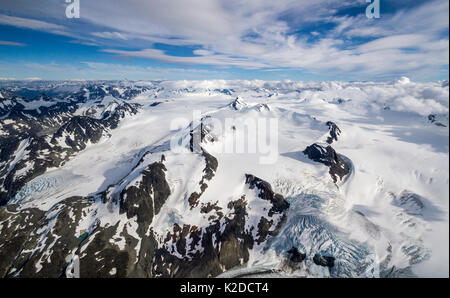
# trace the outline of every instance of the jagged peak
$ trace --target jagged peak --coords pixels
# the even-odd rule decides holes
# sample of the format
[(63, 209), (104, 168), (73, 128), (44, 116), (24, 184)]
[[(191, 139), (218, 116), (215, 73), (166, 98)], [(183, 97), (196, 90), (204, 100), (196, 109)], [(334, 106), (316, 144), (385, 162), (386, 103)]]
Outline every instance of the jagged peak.
[(235, 110), (240, 110), (248, 106), (248, 105), (242, 98), (238, 96), (238, 97), (229, 104), (229, 106)]

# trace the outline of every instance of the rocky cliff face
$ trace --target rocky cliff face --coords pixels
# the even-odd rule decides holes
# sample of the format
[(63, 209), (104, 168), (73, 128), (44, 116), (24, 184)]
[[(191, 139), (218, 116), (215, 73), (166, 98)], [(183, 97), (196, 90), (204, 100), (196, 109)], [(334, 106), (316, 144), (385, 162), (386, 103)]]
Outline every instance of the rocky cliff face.
[(335, 183), (339, 180), (342, 180), (345, 176), (349, 174), (350, 170), (350, 165), (333, 149), (331, 145), (333, 142), (338, 140), (337, 136), (340, 135), (341, 131), (337, 125), (330, 121), (326, 123), (329, 128), (329, 134), (326, 138), (326, 145), (319, 143), (315, 143), (307, 147), (303, 152), (308, 158), (312, 160), (323, 164), (329, 167), (329, 173)]

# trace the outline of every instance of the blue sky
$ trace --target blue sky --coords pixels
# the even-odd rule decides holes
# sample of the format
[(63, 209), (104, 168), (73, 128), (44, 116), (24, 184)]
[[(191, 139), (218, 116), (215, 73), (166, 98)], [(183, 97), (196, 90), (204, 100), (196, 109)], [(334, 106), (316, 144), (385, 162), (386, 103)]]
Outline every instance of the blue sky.
[(241, 79), (322, 81), (327, 80), (353, 81), (358, 80), (386, 81), (405, 76), (417, 81), (432, 81), (448, 79), (449, 39), (448, 0), (380, 0), (380, 18), (366, 18), (367, 0), (277, 0), (154, 0), (98, 0), (94, 1), (80, 0), (80, 18), (66, 18), (66, 0), (5, 0), (0, 3), (0, 78), (86, 79)]

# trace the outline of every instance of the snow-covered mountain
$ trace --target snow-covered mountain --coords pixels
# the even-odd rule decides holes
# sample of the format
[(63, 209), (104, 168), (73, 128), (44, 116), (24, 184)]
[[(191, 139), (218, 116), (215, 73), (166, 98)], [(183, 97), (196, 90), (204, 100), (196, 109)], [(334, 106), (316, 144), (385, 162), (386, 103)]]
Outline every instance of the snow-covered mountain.
[(326, 82), (320, 83), (245, 81), (127, 81), (7, 82), (0, 91), (0, 277), (61, 277), (78, 257), (81, 277), (229, 277), (254, 276), (381, 277), (448, 276), (449, 96), (448, 82), (418, 83), (403, 78), (389, 83), (357, 82)]

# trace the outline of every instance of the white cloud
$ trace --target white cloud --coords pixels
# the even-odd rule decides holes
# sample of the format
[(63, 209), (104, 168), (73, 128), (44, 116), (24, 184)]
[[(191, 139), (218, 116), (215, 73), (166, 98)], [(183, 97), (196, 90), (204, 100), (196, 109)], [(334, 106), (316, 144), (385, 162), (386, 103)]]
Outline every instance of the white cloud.
[(67, 29), (63, 26), (54, 24), (38, 20), (27, 18), (18, 17), (0, 14), (0, 24), (18, 27), (36, 30), (53, 31), (64, 31)]
[(370, 42), (368, 42), (359, 47), (358, 46), (358, 51), (367, 53), (368, 52), (383, 50), (390, 49), (413, 48), (418, 48), (421, 44), (430, 42), (430, 38), (426, 36), (417, 34), (406, 34), (404, 35), (396, 35), (380, 38)]
[(123, 34), (118, 32), (93, 32), (92, 35), (97, 37), (109, 39), (120, 39), (125, 40), (129, 39)]
[(17, 42), (5, 41), (0, 40), (0, 45), (16, 46), (22, 47), (27, 46), (26, 44)]
[(170, 63), (192, 64), (199, 65), (233, 66), (248, 68), (258, 68), (269, 67), (269, 65), (254, 61), (247, 58), (242, 58), (232, 57), (225, 55), (216, 55), (209, 51), (202, 51), (202, 56), (187, 57), (181, 56), (175, 56), (167, 55), (164, 51), (155, 49), (146, 49), (144, 50), (135, 51), (119, 50), (103, 50), (106, 52), (120, 55), (133, 57), (154, 59)]

